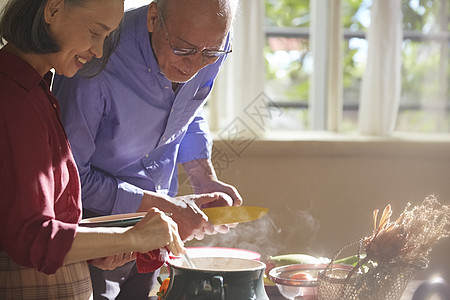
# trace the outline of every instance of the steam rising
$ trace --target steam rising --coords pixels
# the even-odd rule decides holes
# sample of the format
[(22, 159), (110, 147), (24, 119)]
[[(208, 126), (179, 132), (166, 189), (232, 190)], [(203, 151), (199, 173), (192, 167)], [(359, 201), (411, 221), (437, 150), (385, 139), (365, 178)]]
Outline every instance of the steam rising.
[[(230, 230), (227, 234), (218, 234), (211, 236), (206, 236), (202, 241), (190, 241), (185, 245), (189, 247), (222, 247), (244, 249), (254, 251), (261, 254), (261, 260), (265, 260), (267, 257), (281, 254), (294, 253), (307, 253), (311, 243), (315, 238), (317, 232), (320, 227), (320, 222), (306, 211), (292, 209), (288, 207), (277, 209), (271, 209), (267, 215), (258, 220), (240, 224), (235, 228)], [(279, 224), (291, 224), (288, 226), (282, 226)], [(289, 240), (289, 243), (285, 242)]]

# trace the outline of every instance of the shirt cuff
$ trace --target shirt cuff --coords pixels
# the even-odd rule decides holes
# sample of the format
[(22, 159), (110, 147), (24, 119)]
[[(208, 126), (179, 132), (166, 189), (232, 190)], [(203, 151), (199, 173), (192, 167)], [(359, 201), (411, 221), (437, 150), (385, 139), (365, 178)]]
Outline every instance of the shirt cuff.
[(199, 143), (200, 143), (204, 146), (200, 147), (190, 147), (184, 150), (181, 154), (181, 151), (178, 158), (178, 163), (184, 163), (190, 161), (201, 159), (209, 159), (211, 156), (211, 146), (210, 148), (208, 144), (205, 144), (205, 142), (203, 138)]
[(200, 133), (195, 134), (191, 133), (191, 134), (188, 133), (184, 138), (180, 146), (180, 150), (179, 155), (177, 161), (179, 163), (183, 163), (194, 160), (201, 159), (208, 159), (211, 157), (212, 149), (212, 145), (213, 143), (211, 135), (207, 133), (200, 134)]

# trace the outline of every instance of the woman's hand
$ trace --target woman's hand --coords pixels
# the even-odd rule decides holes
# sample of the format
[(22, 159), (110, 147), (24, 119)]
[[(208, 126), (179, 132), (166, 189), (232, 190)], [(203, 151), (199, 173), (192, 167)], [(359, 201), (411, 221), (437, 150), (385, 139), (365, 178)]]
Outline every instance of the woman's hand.
[(104, 269), (112, 269), (136, 257), (129, 253), (136, 252), (144, 253), (165, 247), (175, 255), (178, 256), (185, 253), (186, 250), (178, 232), (178, 225), (169, 217), (163, 212), (155, 208), (151, 208), (146, 214), (134, 227), (87, 227), (79, 226), (71, 247), (64, 260), (64, 264), (68, 264), (76, 262), (93, 260), (93, 264)]
[(128, 230), (126, 234), (130, 235), (132, 243), (136, 247), (136, 251), (144, 253), (148, 251), (165, 247), (176, 256), (186, 253), (186, 250), (178, 232), (178, 224), (163, 212), (156, 208), (151, 208), (147, 213), (142, 220), (133, 227)]
[(101, 258), (97, 258), (89, 260), (89, 264), (94, 265), (94, 266), (103, 270), (112, 270), (125, 264), (136, 259), (136, 253), (134, 252), (130, 252), (126, 253), (120, 254), (114, 256), (110, 256)]

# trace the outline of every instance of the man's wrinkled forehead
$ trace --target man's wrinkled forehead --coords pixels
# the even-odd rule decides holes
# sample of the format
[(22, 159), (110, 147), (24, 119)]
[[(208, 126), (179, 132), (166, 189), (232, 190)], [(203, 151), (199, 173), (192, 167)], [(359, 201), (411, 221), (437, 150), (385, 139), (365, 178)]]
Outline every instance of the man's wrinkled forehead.
[(215, 16), (219, 18), (222, 18), (228, 21), (231, 21), (236, 13), (238, 0), (165, 0), (161, 1), (161, 0), (157, 2), (163, 4), (160, 8), (162, 13), (164, 17), (173, 16), (192, 15), (192, 17), (200, 17), (203, 15)]

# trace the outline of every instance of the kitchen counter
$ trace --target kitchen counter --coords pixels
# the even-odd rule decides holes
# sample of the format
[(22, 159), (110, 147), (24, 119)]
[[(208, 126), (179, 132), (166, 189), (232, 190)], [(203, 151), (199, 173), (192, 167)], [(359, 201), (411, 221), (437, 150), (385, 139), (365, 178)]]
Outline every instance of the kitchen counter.
[[(422, 281), (415, 280), (410, 283), (406, 289), (404, 294), (400, 300), (411, 300), (414, 292), (417, 287), (420, 283)], [(275, 286), (266, 286), (266, 292), (270, 300), (286, 300), (278, 291), (277, 287)], [(154, 297), (149, 297), (149, 300), (157, 300), (157, 297), (153, 296)], [(297, 298), (296, 300), (301, 300), (301, 298)], [(429, 299), (433, 300), (433, 298)]]
[[(416, 289), (421, 282), (421, 281), (417, 280), (413, 280), (408, 286), (400, 300), (411, 300), (413, 296), (413, 294)], [(278, 288), (275, 286), (266, 286), (266, 292), (270, 300), (287, 300), (278, 292)], [(302, 298), (297, 296), (296, 300), (301, 300)], [(434, 298), (429, 299), (433, 300)], [(436, 299), (437, 300), (440, 298)]]
[[(411, 300), (416, 289), (422, 281), (418, 280), (414, 280), (409, 283), (409, 284), (406, 289), (404, 294), (401, 298), (400, 300)], [(267, 286), (266, 284), (265, 289), (267, 294), (270, 300), (286, 300), (279, 292), (277, 287), (275, 286)], [(159, 298), (155, 296), (157, 290), (155, 287), (155, 290), (151, 293), (150, 294), (149, 300), (156, 300)], [(161, 277), (165, 278), (169, 275), (164, 272), (163, 273)], [(438, 298), (432, 298), (428, 300), (441, 300)], [(297, 300), (301, 300), (301, 296), (295, 299)]]

